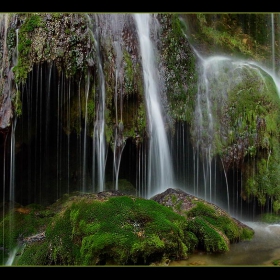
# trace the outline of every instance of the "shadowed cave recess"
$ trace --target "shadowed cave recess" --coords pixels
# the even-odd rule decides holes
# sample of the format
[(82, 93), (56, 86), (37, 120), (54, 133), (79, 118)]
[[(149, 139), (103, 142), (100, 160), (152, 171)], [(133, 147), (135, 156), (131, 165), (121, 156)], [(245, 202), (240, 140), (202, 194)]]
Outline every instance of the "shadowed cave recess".
[[(68, 81), (63, 77), (59, 77), (56, 67), (45, 63), (41, 66), (35, 66), (29, 75), (25, 86), (22, 92), (22, 116), (15, 121), (10, 129), (1, 134), (1, 147), (6, 153), (2, 153), (1, 164), (5, 186), (4, 193), (7, 201), (9, 200), (11, 183), (11, 175), (14, 181), (15, 202), (24, 205), (35, 203), (46, 205), (53, 203), (65, 194), (76, 191), (94, 192), (103, 191), (98, 188), (97, 175), (97, 157), (94, 153), (94, 139), (85, 133), (85, 122), (77, 116), (81, 129), (80, 133), (75, 132), (67, 133), (67, 116), (71, 110), (71, 97), (79, 92), (76, 84)], [(203, 198), (205, 194), (205, 186), (203, 170), (205, 167), (192, 147), (188, 124), (178, 121), (175, 125), (175, 133), (169, 140), (171, 147), (175, 181), (171, 187), (180, 188), (189, 193), (194, 193), (198, 196)], [(127, 181), (131, 188), (135, 188), (135, 194), (140, 196), (147, 197), (145, 186), (148, 164), (148, 139), (144, 139), (143, 143), (137, 144), (133, 138), (127, 138), (122, 152), (118, 177), (119, 181)], [(257, 206), (257, 202), (246, 203), (238, 198), (239, 178), (238, 170), (229, 172), (228, 176), (229, 188), (231, 195), (232, 214), (238, 214), (239, 209), (243, 208), (242, 215), (249, 218), (261, 213)], [(211, 195), (213, 202), (227, 210), (227, 196), (226, 183), (223, 168), (215, 158), (210, 165), (214, 184)], [(116, 176), (114, 172), (114, 159), (113, 150), (107, 143), (106, 150), (106, 165), (105, 174), (106, 182), (103, 190), (110, 190), (115, 189)], [(15, 151), (11, 146), (11, 130), (15, 125)], [(14, 152), (14, 165), (11, 165), (11, 156)], [(234, 211), (234, 203), (241, 204)], [(206, 190), (208, 197), (210, 190)], [(14, 174), (10, 172), (12, 167)], [(209, 181), (206, 185), (209, 189)]]

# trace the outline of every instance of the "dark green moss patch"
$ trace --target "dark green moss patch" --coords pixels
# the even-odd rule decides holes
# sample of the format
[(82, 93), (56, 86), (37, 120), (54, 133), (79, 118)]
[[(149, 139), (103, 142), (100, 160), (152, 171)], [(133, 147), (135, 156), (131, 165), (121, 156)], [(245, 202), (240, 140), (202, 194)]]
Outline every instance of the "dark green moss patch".
[(122, 194), (118, 191), (107, 191), (96, 194), (85, 194), (75, 193), (66, 195), (55, 203), (46, 208), (33, 204), (27, 207), (19, 207), (7, 214), (2, 222), (3, 226), (11, 233), (1, 238), (0, 246), (9, 250), (19, 246), (21, 247), (13, 264), (17, 265), (148, 265), (165, 262), (169, 260), (183, 260), (196, 249), (201, 249), (207, 252), (214, 252), (219, 253), (228, 251), (230, 242), (242, 240), (246, 236), (249, 240), (254, 232), (248, 228), (245, 235), (243, 228), (228, 217), (217, 208), (205, 205), (197, 200), (190, 202), (191, 208), (182, 212), (178, 207), (185, 207), (185, 202), (177, 203), (176, 194), (172, 199), (176, 211), (155, 201)]

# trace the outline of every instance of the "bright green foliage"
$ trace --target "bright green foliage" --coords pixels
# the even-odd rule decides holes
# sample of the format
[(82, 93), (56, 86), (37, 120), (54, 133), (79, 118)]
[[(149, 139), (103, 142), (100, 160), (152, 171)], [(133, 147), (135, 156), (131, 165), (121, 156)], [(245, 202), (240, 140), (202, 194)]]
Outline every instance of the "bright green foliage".
[(279, 215), (272, 213), (265, 213), (267, 214), (262, 214), (261, 216), (261, 220), (262, 222), (271, 223), (269, 224), (274, 223), (280, 223), (280, 215), (278, 214)]
[[(62, 218), (57, 222), (50, 226), (46, 230), (46, 236), (49, 241), (48, 251), (50, 262), (55, 265), (63, 264), (67, 265), (68, 264), (75, 264), (74, 260), (74, 256), (75, 250), (78, 245), (73, 242), (72, 235), (72, 226), (68, 219)], [(69, 215), (70, 211), (71, 210), (67, 210), (65, 215)]]
[(280, 266), (280, 259), (277, 259), (273, 261), (273, 265), (278, 266)]
[(22, 112), (22, 104), (20, 96), (20, 92), (21, 91), (17, 90), (15, 96), (13, 103), (14, 103), (15, 111), (17, 116), (21, 116)]
[(124, 89), (126, 94), (131, 94), (135, 91), (134, 84), (135, 75), (131, 58), (129, 54), (125, 49), (123, 55), (124, 56), (125, 66), (124, 85)]
[[(241, 62), (237, 62), (237, 67), (232, 64), (230, 60), (225, 60), (215, 61), (219, 76), (215, 76), (209, 73), (209, 94), (212, 106), (212, 113), (215, 120), (215, 139), (213, 147), (213, 154), (219, 154), (227, 171), (234, 166), (242, 170), (242, 187), (243, 185), (242, 195), (243, 199), (250, 199), (255, 196), (262, 207), (266, 204), (268, 198), (273, 197), (274, 200), (279, 200), (279, 191), (277, 190), (280, 182), (279, 164), (280, 114), (280, 102), (275, 82), (271, 76), (256, 65), (245, 64)], [(208, 121), (203, 128), (207, 135), (207, 127)], [(194, 128), (193, 136), (196, 137), (196, 130)], [(203, 145), (207, 143), (203, 137)], [(218, 105), (223, 103), (223, 107)]]
[(24, 248), (24, 254), (17, 260), (16, 261), (16, 265), (20, 266), (21, 265), (29, 266), (46, 265), (51, 265), (48, 261), (48, 244), (44, 242), (40, 243), (41, 244), (35, 243), (31, 244)]
[(153, 201), (122, 196), (120, 197), (113, 197), (106, 201), (94, 201), (90, 202), (81, 200), (82, 201), (74, 203), (62, 214), (58, 214), (47, 227), (45, 241), (37, 245), (41, 248), (40, 252), (36, 252), (34, 245), (27, 245), (17, 264), (56, 265), (92, 265), (109, 263), (116, 264), (149, 264), (153, 262), (161, 261), (163, 258), (178, 259), (185, 258), (197, 245), (198, 240), (192, 232), (186, 231), (187, 222), (185, 218), (175, 213), (171, 210)]
[(223, 213), (223, 215), (218, 215), (216, 210), (212, 206), (208, 205), (198, 202), (197, 205), (187, 212), (188, 222), (188, 230), (192, 231), (199, 239), (199, 246), (208, 252), (220, 252), (229, 250), (229, 244), (245, 239), (249, 239), (253, 236), (254, 232), (246, 228), (240, 228), (237, 223), (228, 216)]
[(204, 249), (207, 252), (222, 252), (229, 251), (227, 240), (220, 235), (213, 226), (206, 221), (208, 220), (206, 220), (201, 217), (196, 217), (192, 219), (191, 219), (188, 224), (188, 230), (192, 231), (198, 238), (199, 241), (198, 248)]
[[(46, 239), (50, 242), (51, 246), (50, 257), (55, 264), (70, 264), (93, 265), (109, 261), (118, 264), (126, 264), (141, 263), (146, 264), (152, 261), (159, 261), (167, 253), (169, 257), (183, 257), (187, 255), (187, 247), (186, 243), (188, 239), (183, 230), (186, 225), (184, 218), (176, 214), (167, 208), (162, 206), (155, 202), (137, 198), (123, 197), (110, 198), (107, 202), (96, 201), (91, 203), (81, 201), (72, 205), (63, 215), (58, 217), (46, 231)], [(74, 251), (78, 255), (72, 255)], [(78, 252), (77, 245), (80, 249)]]
[(22, 239), (27, 236), (32, 236), (30, 235), (36, 234), (41, 231), (41, 230), (48, 222), (51, 218), (53, 216), (53, 212), (49, 210), (45, 210), (38, 208), (38, 206), (34, 204), (24, 208), (15, 208), (15, 212), (14, 210), (9, 211), (1, 222), (0, 225), (1, 229), (0, 234), (0, 247), (6, 248), (9, 251), (16, 247), (20, 241)]
[(254, 231), (251, 229), (246, 227), (245, 226), (242, 230), (240, 237), (240, 240), (250, 240), (252, 239), (254, 235)]
[(13, 69), (13, 70), (15, 74), (15, 80), (17, 84), (24, 83), (26, 82), (28, 72), (30, 71), (32, 66), (31, 63), (30, 59), (29, 54), (31, 50), (31, 44), (32, 42), (29, 37), (30, 33), (34, 31), (34, 29), (40, 27), (42, 23), (41, 18), (39, 15), (35, 14), (27, 14), (26, 20), (25, 21), (20, 28), (18, 38), (19, 36), (18, 49), (18, 60), (17, 64)]
[[(188, 33), (190, 37), (189, 39), (198, 44), (203, 44), (204, 49), (208, 51), (221, 54), (225, 53), (239, 56), (237, 57), (252, 58), (258, 60), (262, 60), (270, 56), (270, 47), (268, 47), (271, 42), (268, 40), (267, 31), (267, 20), (270, 20), (270, 14), (248, 14), (240, 15), (227, 13), (218, 15), (216, 14), (205, 14), (197, 13), (197, 14), (189, 16), (189, 26), (190, 31)], [(246, 25), (240, 24), (242, 22), (246, 22)], [(251, 17), (250, 19), (245, 17)]]
[[(165, 259), (173, 260), (185, 258), (196, 249), (202, 249), (208, 252), (223, 252), (228, 251), (229, 243), (246, 239), (250, 239), (253, 235), (253, 231), (248, 228), (238, 228), (237, 224), (218, 209), (196, 201), (197, 205), (183, 215), (179, 215), (170, 208), (151, 200), (129, 196), (112, 196), (97, 199), (95, 194), (78, 195), (74, 194), (65, 196), (47, 208), (31, 205), (27, 208), (20, 208), (11, 215), (7, 214), (2, 223), (2, 228), (5, 227), (5, 233), (9, 230), (9, 235), (5, 234), (5, 240), (0, 246), (6, 248), (12, 249), (16, 247), (20, 236), (24, 238), (45, 231), (45, 238), (29, 243), (25, 243), (13, 264), (18, 265), (142, 265), (149, 265), (153, 263), (160, 263)], [(2, 230), (0, 236), (3, 242)]]
[[(128, 195), (136, 195), (136, 189), (132, 183), (125, 179), (118, 179), (118, 190), (122, 193)], [(114, 190), (115, 186), (115, 183), (112, 181), (108, 181), (107, 180), (105, 189), (108, 190)]]

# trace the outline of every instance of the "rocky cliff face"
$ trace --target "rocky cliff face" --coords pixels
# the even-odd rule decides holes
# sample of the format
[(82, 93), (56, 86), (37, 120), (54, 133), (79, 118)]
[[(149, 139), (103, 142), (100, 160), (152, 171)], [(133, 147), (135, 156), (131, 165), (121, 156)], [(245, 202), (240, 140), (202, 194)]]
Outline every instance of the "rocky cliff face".
[[(106, 92), (106, 103), (109, 113), (108, 124), (111, 128), (117, 122), (116, 118), (122, 119), (117, 109), (117, 103), (122, 103), (124, 114), (129, 114), (128, 118), (122, 117), (129, 122), (124, 128), (126, 137), (136, 137), (133, 130), (143, 131), (145, 127), (145, 106), (143, 100), (143, 91), (141, 65), (139, 54), (139, 46), (133, 16), (128, 14), (60, 14), (56, 13), (50, 14), (32, 13), (34, 14), (1, 14), (1, 31), (2, 67), (1, 86), (2, 90), (1, 101), (0, 122), (2, 129), (10, 126), (12, 118), (16, 115), (20, 116), (21, 112), (20, 102), (22, 98), (22, 88), (30, 77), (34, 65), (40, 65), (44, 63), (53, 64), (57, 69), (60, 75), (65, 75), (65, 79), (73, 79), (77, 83), (88, 75), (97, 88), (98, 81), (98, 56), (100, 55), (103, 70), (105, 74)], [(190, 61), (194, 59), (188, 43), (182, 34), (179, 21), (174, 15), (160, 15), (152, 17), (155, 26), (160, 24), (162, 28), (152, 34), (159, 48), (159, 61), (162, 83), (162, 97), (165, 101), (165, 106), (169, 107), (169, 102), (166, 98), (167, 91), (170, 98), (174, 99), (172, 92), (176, 95), (188, 94), (188, 87), (187, 82), (193, 74), (194, 68)], [(137, 111), (130, 115), (131, 107)], [(172, 23), (178, 30), (171, 29)], [(100, 49), (96, 50), (96, 43)], [(174, 114), (172, 109), (169, 114)]]
[[(126, 165), (120, 169), (120, 175), (131, 181), (136, 188), (144, 184), (146, 171), (145, 162), (150, 136), (150, 130), (144, 95), (143, 71), (136, 26), (133, 14), (26, 13), (22, 14), (0, 14), (0, 63), (1, 67), (0, 86), (0, 126), (2, 155), (1, 164), (6, 165), (4, 159), (11, 158), (5, 141), (11, 137), (13, 121), (18, 121), (15, 142), (17, 160), (22, 166), (15, 168), (20, 176), (18, 198), (33, 193), (25, 200), (31, 202), (38, 193), (38, 186), (54, 197), (77, 187), (89, 186), (88, 179), (100, 163), (90, 161), (92, 157), (98, 158), (98, 151), (94, 151), (94, 143), (87, 150), (82, 146), (99, 140), (100, 125), (104, 120), (104, 134), (107, 158), (110, 164), (122, 158)], [(271, 73), (257, 63), (268, 66), (271, 59), (271, 40), (267, 34), (269, 15), (214, 15), (192, 14), (187, 15), (167, 14), (152, 14), (150, 34), (156, 49), (160, 95), (164, 110), (164, 125), (172, 141), (173, 158), (179, 173), (183, 173), (181, 185), (198, 190), (201, 185), (206, 186), (217, 174), (226, 178), (221, 184), (224, 193), (229, 178), (234, 178), (234, 188), (243, 201), (254, 204), (255, 197), (262, 210), (268, 204), (277, 213), (280, 207), (279, 186), (279, 111), (278, 84)], [(43, 170), (45, 174), (39, 182), (30, 175)], [(106, 166), (106, 171), (111, 180), (116, 174)], [(8, 166), (0, 166), (3, 174), (9, 176)], [(253, 64), (240, 62), (239, 58), (255, 60)], [(219, 171), (210, 177), (214, 162), (220, 162), (214, 167)], [(203, 187), (196, 195), (207, 195)], [(6, 193), (9, 193), (10, 182), (6, 180)], [(275, 30), (279, 29), (279, 23), (275, 20)], [(56, 179), (48, 177), (54, 171)], [(217, 55), (221, 55), (227, 59), (217, 59)], [(23, 168), (28, 157), (28, 167)], [(194, 162), (188, 165), (186, 158)], [(59, 186), (59, 192), (51, 186)], [(124, 175), (128, 169), (131, 175)], [(75, 152), (69, 152), (74, 146)], [(25, 191), (25, 185), (31, 186)], [(274, 59), (278, 59), (277, 51)]]

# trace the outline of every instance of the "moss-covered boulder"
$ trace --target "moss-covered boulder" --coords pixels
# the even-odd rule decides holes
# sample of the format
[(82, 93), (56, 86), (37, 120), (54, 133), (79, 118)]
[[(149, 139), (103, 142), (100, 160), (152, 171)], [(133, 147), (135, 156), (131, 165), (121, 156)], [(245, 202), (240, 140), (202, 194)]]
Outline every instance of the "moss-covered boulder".
[(151, 199), (174, 210), (177, 213), (185, 217), (188, 221), (187, 230), (193, 233), (198, 240), (196, 248), (200, 249), (209, 253), (218, 252), (230, 251), (230, 244), (241, 241), (251, 239), (254, 233), (251, 228), (230, 216), (229, 214), (214, 204), (208, 202), (195, 196), (189, 194), (179, 189), (173, 189), (169, 188), (164, 192), (153, 197)]
[[(1, 223), (1, 227), (12, 234), (3, 236), (3, 230), (0, 234), (0, 247), (5, 249), (6, 254), (2, 261), (4, 263), (15, 247), (18, 251), (12, 265), (138, 265), (167, 264), (171, 260), (179, 260), (186, 259), (197, 247), (209, 252), (222, 252), (229, 251), (229, 243), (252, 238), (254, 231), (231, 218), (217, 207), (180, 191), (169, 189), (160, 196), (164, 198), (157, 203), (157, 197), (146, 199), (122, 194), (118, 191), (107, 191), (96, 194), (87, 194), (75, 193), (65, 196), (49, 207), (45, 208), (34, 205), (12, 209), (7, 213)], [(186, 203), (193, 207), (185, 207)]]

